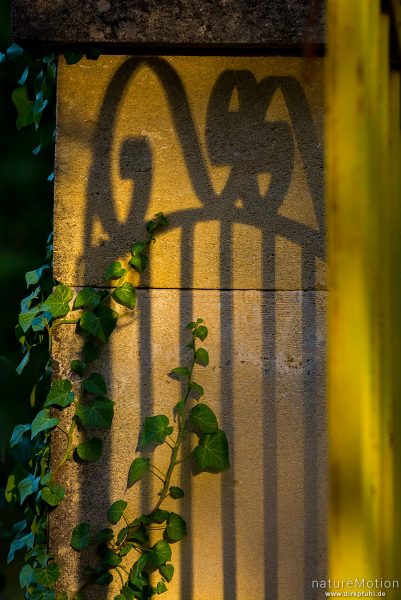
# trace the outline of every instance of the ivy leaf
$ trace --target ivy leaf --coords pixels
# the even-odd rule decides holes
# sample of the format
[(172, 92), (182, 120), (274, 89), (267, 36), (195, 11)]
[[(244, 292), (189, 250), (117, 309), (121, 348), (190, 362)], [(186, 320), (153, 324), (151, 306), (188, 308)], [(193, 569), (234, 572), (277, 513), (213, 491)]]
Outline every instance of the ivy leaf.
[(179, 515), (171, 511), (168, 520), (166, 529), (164, 533), (165, 538), (171, 542), (175, 542), (180, 540), (187, 535), (186, 523), (184, 519)]
[(64, 57), (67, 65), (70, 65), (75, 64), (80, 61), (83, 55), (83, 53), (81, 52), (67, 51), (64, 53)]
[(101, 456), (103, 443), (101, 439), (95, 437), (91, 437), (87, 442), (81, 443), (77, 447), (77, 451), (78, 455), (82, 460), (89, 461), (97, 461)]
[(22, 589), (23, 589), (30, 585), (31, 580), (33, 571), (33, 568), (28, 564), (27, 564), (22, 567), (19, 577), (19, 582)]
[(103, 564), (107, 566), (112, 568), (116, 567), (120, 565), (122, 561), (122, 559), (117, 553), (112, 550), (108, 548), (103, 552), (102, 559)]
[(172, 499), (179, 499), (183, 497), (184, 497), (184, 492), (180, 487), (176, 486), (170, 486), (169, 489), (169, 493)]
[(144, 272), (147, 266), (148, 259), (146, 255), (142, 254), (138, 255), (133, 255), (129, 261), (129, 265), (134, 268), (137, 272), (142, 273)]
[(53, 428), (61, 421), (57, 418), (50, 418), (50, 409), (43, 409), (37, 414), (32, 423), (31, 436), (31, 441), (35, 438), (37, 434), (41, 432)]
[(205, 322), (204, 321), (204, 320), (200, 318), (195, 322), (190, 322), (185, 326), (187, 330), (188, 329), (192, 330), (194, 329), (201, 323)]
[(122, 267), (121, 263), (119, 261), (115, 261), (108, 266), (105, 272), (104, 277), (106, 280), (114, 279), (118, 279), (122, 277), (126, 272), (126, 269)]
[(77, 551), (81, 551), (85, 549), (89, 546), (90, 540), (90, 523), (79, 523), (73, 530), (71, 539), (70, 544), (73, 549)]
[(96, 361), (100, 356), (101, 352), (97, 345), (91, 341), (87, 341), (84, 346), (83, 349), (83, 357), (85, 364), (89, 364)]
[(200, 385), (197, 383), (193, 381), (190, 385), (191, 390), (199, 397), (202, 397), (204, 394), (204, 388)]
[(65, 495), (65, 491), (64, 487), (55, 483), (51, 482), (41, 490), (41, 494), (44, 501), (51, 506), (57, 506), (63, 499)]
[(46, 264), (39, 268), (25, 273), (25, 278), (27, 286), (34, 285), (38, 283), (41, 278), (43, 273), (45, 269), (50, 269), (49, 265)]
[(41, 311), (36, 308), (27, 311), (19, 314), (19, 318), (18, 320), (21, 327), (24, 333), (26, 333), (32, 325), (32, 323), (37, 316), (38, 316), (40, 312)]
[(55, 600), (55, 591), (51, 589), (41, 588), (35, 588), (29, 596), (30, 600)]
[(83, 377), (86, 367), (85, 363), (83, 361), (76, 359), (75, 359), (71, 361), (70, 366), (71, 370), (78, 375), (78, 376)]
[(149, 515), (148, 516), (151, 524), (152, 523), (160, 524), (166, 521), (169, 517), (169, 512), (165, 510), (158, 508), (158, 509), (154, 511)]
[(194, 331), (194, 335), (200, 339), (202, 341), (204, 341), (206, 339), (208, 334), (208, 330), (206, 326), (200, 325)]
[(16, 373), (20, 376), (22, 372), (29, 362), (30, 358), (30, 351), (28, 350), (25, 354), (23, 358), (19, 364), (16, 369)]
[(119, 556), (122, 557), (126, 556), (132, 549), (134, 546), (134, 544), (130, 543), (128, 543), (124, 545), (119, 552)]
[(68, 600), (68, 596), (66, 592), (63, 591), (58, 593), (56, 600)]
[(229, 468), (229, 457), (228, 444), (225, 433), (219, 429), (216, 433), (206, 434), (201, 437), (199, 441), (199, 445), (194, 448), (193, 455), (198, 466), (201, 471), (209, 471), (215, 473), (221, 472), (228, 468)]
[(163, 443), (167, 435), (171, 435), (173, 431), (173, 427), (169, 426), (169, 418), (165, 415), (158, 415), (156, 416), (146, 417), (140, 440), (140, 445), (144, 446), (156, 443)]
[(146, 249), (147, 245), (146, 242), (134, 242), (134, 243), (131, 248), (131, 254), (135, 256), (142, 254)]
[(106, 343), (114, 329), (118, 318), (118, 313), (106, 306), (102, 305), (94, 312), (90, 311), (84, 312), (80, 319), (80, 324), (81, 328), (94, 336), (104, 343)]
[(162, 580), (157, 583), (156, 590), (157, 594), (159, 595), (163, 593), (168, 591), (164, 581)]
[(50, 312), (54, 318), (61, 317), (65, 316), (70, 310), (69, 303), (73, 296), (72, 288), (64, 285), (58, 285), (52, 293), (44, 302), (41, 307), (41, 310)]
[(99, 531), (94, 535), (93, 540), (96, 543), (111, 541), (114, 537), (114, 533), (112, 529), (110, 528), (106, 528)]
[(135, 484), (136, 482), (140, 481), (145, 474), (150, 471), (150, 459), (143, 457), (137, 457), (132, 463), (129, 470), (128, 477), (128, 488)]
[(16, 125), (17, 129), (31, 125), (34, 121), (34, 102), (29, 99), (27, 88), (24, 84), (15, 89), (11, 94), (11, 98), (17, 110), (17, 116)]
[(100, 585), (109, 585), (113, 580), (113, 575), (108, 571), (100, 574), (95, 580), (96, 583)]
[(76, 414), (79, 418), (84, 426), (88, 428), (95, 428), (110, 429), (114, 413), (114, 402), (106, 398), (101, 397), (97, 397), (92, 400), (90, 404), (78, 404), (76, 408)]
[(72, 391), (72, 385), (71, 381), (67, 379), (63, 380), (59, 379), (52, 382), (51, 388), (47, 396), (46, 400), (44, 404), (45, 407), (54, 406), (58, 406), (64, 408), (68, 406), (73, 402), (74, 398), (74, 394)]
[(163, 540), (159, 540), (151, 549), (146, 556), (148, 564), (152, 567), (157, 569), (163, 564), (171, 560), (171, 550), (170, 546), (167, 541)]
[(203, 348), (198, 348), (195, 352), (195, 363), (205, 367), (209, 364), (209, 356), (207, 351)]
[(167, 580), (166, 581), (170, 583), (173, 577), (174, 573), (174, 566), (171, 564), (164, 564), (159, 567), (159, 571), (162, 577), (163, 577)]
[(52, 315), (49, 311), (45, 311), (39, 315), (34, 318), (31, 323), (32, 329), (35, 332), (43, 331), (48, 325), (52, 319)]
[(135, 288), (132, 284), (127, 282), (122, 285), (122, 286), (115, 288), (112, 295), (113, 299), (120, 304), (130, 309), (134, 309), (136, 305), (136, 292)]
[(90, 393), (103, 396), (107, 393), (107, 387), (103, 375), (100, 373), (92, 373), (83, 383), (83, 388)]
[(194, 428), (202, 433), (212, 433), (216, 432), (218, 428), (218, 424), (217, 419), (213, 411), (205, 404), (200, 403), (192, 408), (189, 415), (189, 420)]
[(30, 473), (26, 478), (21, 480), (18, 484), (18, 488), (20, 496), (20, 504), (23, 504), (24, 500), (30, 495), (38, 491), (40, 479), (40, 477), (35, 477)]
[(171, 373), (178, 375), (180, 377), (189, 377), (191, 372), (190, 371), (188, 368), (184, 367), (179, 367), (172, 369)]
[(78, 309), (83, 307), (87, 308), (92, 309), (96, 307), (100, 304), (101, 299), (99, 293), (93, 288), (89, 287), (81, 290), (76, 297), (74, 303), (74, 309)]
[(40, 585), (51, 588), (54, 586), (60, 576), (60, 568), (58, 564), (54, 562), (50, 562), (46, 568), (35, 568), (33, 571), (33, 576), (35, 581)]
[(121, 590), (121, 594), (117, 596), (115, 596), (114, 600), (135, 600), (136, 596), (135, 597), (135, 592), (130, 588), (128, 586), (124, 586)]
[(31, 424), (19, 424), (14, 427), (14, 428), (10, 441), (10, 446), (11, 448), (21, 443), (24, 433), (25, 433), (31, 430)]
[(13, 540), (10, 545), (10, 548), (7, 559), (7, 564), (9, 564), (14, 558), (16, 552), (20, 550), (25, 548), (32, 549), (34, 544), (34, 535), (31, 531), (30, 533), (22, 537)]
[(117, 524), (121, 518), (127, 506), (127, 502), (122, 500), (118, 500), (111, 505), (107, 512), (107, 517), (110, 523), (115, 524)]

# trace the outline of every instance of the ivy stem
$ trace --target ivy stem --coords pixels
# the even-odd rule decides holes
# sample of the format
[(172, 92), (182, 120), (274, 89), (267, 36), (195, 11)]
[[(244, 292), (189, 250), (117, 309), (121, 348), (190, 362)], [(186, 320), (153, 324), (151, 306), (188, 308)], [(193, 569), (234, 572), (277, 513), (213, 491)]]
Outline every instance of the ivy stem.
[(58, 425), (56, 425), (56, 428), (63, 432), (67, 437), (68, 439), (68, 434), (67, 430), (65, 430), (62, 426)]
[(155, 472), (154, 473), (151, 469), (150, 472), (150, 473), (155, 476), (164, 484), (165, 482), (165, 480), (159, 475)]
[(185, 410), (191, 388), (192, 376), (195, 360), (195, 340), (194, 338), (193, 355), (190, 367), (190, 372), (188, 376), (186, 393), (183, 402), (183, 410), (179, 415), (178, 424), (179, 430), (176, 443), (172, 450), (170, 463), (167, 471), (163, 489), (154, 509), (156, 511), (168, 495), (171, 478), (175, 467), (178, 463), (177, 458), (185, 433)]
[(163, 480), (165, 479), (165, 475), (156, 465), (152, 464), (150, 464), (150, 466), (158, 471), (163, 478)]
[(69, 428), (67, 435), (67, 447), (65, 453), (53, 472), (53, 477), (64, 464), (66, 463), (70, 456), (73, 444), (73, 435), (75, 430), (76, 424), (75, 420), (73, 419)]
[(58, 326), (68, 324), (77, 324), (79, 321), (79, 319), (61, 319), (63, 320), (55, 321), (53, 324), (51, 328), (52, 329), (56, 326)]

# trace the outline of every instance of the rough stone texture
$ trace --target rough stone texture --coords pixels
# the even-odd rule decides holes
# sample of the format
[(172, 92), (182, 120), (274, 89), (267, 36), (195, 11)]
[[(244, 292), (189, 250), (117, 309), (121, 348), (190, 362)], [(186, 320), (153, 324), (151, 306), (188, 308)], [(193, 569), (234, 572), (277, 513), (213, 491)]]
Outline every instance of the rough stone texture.
[(252, 45), (272, 47), (289, 47), (300, 46), (307, 41), (322, 44), (324, 40), (324, 0), (127, 0), (91, 0), (84, 2), (77, 0), (13, 0), (13, 35), (18, 41), (66, 44), (89, 43), (123, 45), (188, 45), (193, 46)]
[[(194, 317), (204, 316), (210, 329), (210, 367), (197, 369), (197, 377), (229, 438), (233, 467), (222, 476), (200, 475), (191, 481), (184, 467), (180, 477), (187, 494), (183, 504), (191, 535), (174, 549), (177, 576), (165, 600), (317, 600), (311, 590), (311, 580), (326, 578), (326, 478), (324, 369), (325, 305), (322, 130), (323, 102), (323, 61), (278, 57), (101, 57), (98, 62), (84, 61), (72, 67), (59, 67), (55, 226), (55, 276), (65, 284), (103, 286), (103, 269), (144, 232), (144, 223), (160, 210), (169, 216), (171, 224), (152, 247), (150, 275), (140, 283), (151, 288), (138, 293), (139, 310), (123, 319), (98, 367), (107, 374), (117, 411), (111, 434), (105, 436), (105, 453), (100, 463), (86, 466), (71, 462), (62, 476), (70, 497), (52, 515), (50, 537), (52, 547), (63, 568), (63, 584), (69, 591), (75, 589), (86, 560), (69, 549), (70, 531), (78, 521), (90, 519), (98, 528), (104, 526), (107, 505), (124, 495), (128, 468), (133, 458), (141, 423), (146, 416), (170, 409), (180, 397), (180, 387), (166, 375), (180, 362), (180, 349), (184, 347), (183, 325)], [(66, 376), (77, 342), (69, 326), (61, 326), (54, 352), (57, 371)], [(153, 484), (135, 486), (128, 494), (130, 515), (149, 508)], [(95, 590), (89, 600), (110, 600), (114, 592)], [(53, 461), (57, 459), (62, 438), (55, 434), (52, 446)]]
[[(68, 546), (72, 528), (80, 521), (89, 519), (96, 529), (106, 526), (105, 512), (111, 502), (121, 498), (129, 499), (129, 516), (152, 506), (158, 487), (135, 487), (125, 493), (128, 468), (134, 457), (141, 422), (149, 414), (169, 413), (180, 397), (180, 385), (168, 377), (169, 371), (180, 363), (180, 350), (188, 338), (182, 338), (182, 324), (197, 316), (206, 316), (210, 334), (205, 344), (210, 354), (209, 368), (196, 367), (196, 379), (206, 390), (205, 399), (215, 411), (229, 438), (232, 468), (222, 476), (202, 474), (189, 481), (189, 472), (184, 468), (176, 482), (186, 489), (185, 509), (190, 533), (188, 538), (174, 547), (174, 559), (178, 574), (166, 597), (172, 600), (274, 599), (281, 600), (314, 600), (310, 580), (324, 578), (326, 565), (326, 465), (324, 373), (326, 292), (295, 292), (143, 290), (139, 292), (138, 309), (134, 316), (122, 317), (107, 355), (102, 357), (102, 371), (106, 374), (116, 406), (112, 433), (105, 436), (105, 454), (100, 462), (87, 467), (71, 462), (62, 476), (70, 498), (53, 513), (50, 536), (57, 559), (63, 564), (63, 589), (76, 590), (77, 572), (85, 566)], [(68, 376), (67, 366), (79, 346), (70, 326), (62, 326), (55, 350), (58, 374)], [(53, 460), (57, 461), (64, 440), (57, 433), (53, 440)], [(89, 598), (93, 600), (114, 597), (112, 592), (107, 596), (97, 589)], [(161, 468), (167, 457), (159, 449), (155, 463)], [(171, 501), (170, 509), (178, 505)]]
[(144, 223), (159, 211), (164, 211), (171, 221), (171, 227), (152, 248), (152, 271), (141, 283), (156, 288), (269, 289), (325, 289), (322, 134), (324, 106), (322, 59), (271, 57), (122, 57), (102, 56), (97, 62), (83, 61), (73, 66), (60, 65), (58, 80), (58, 130), (56, 172), (55, 237), (55, 277), (69, 285), (104, 285), (103, 274), (108, 263), (130, 248), (132, 241), (143, 237)]

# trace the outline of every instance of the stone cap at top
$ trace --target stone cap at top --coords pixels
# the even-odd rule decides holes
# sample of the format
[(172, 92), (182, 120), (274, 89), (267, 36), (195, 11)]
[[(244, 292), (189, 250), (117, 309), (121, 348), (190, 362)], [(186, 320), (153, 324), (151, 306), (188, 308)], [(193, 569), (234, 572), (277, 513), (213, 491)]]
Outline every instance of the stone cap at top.
[(324, 0), (86, 0), (13, 0), (13, 38), (19, 42), (55, 45), (84, 44), (91, 43), (115, 46), (143, 45), (164, 46), (227, 46), (292, 47), (301, 46), (306, 43), (324, 44)]

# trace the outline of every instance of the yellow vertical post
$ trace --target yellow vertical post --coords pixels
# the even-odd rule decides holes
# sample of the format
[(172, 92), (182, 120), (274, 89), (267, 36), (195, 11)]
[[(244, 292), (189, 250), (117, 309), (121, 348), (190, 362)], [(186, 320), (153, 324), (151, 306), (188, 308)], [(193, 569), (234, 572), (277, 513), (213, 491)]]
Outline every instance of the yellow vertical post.
[(377, 119), (377, 84), (379, 76), (380, 4), (379, 0), (329, 0), (327, 19), (327, 115), (326, 138), (328, 255), (330, 292), (328, 322), (328, 397), (330, 481), (329, 574), (333, 580), (373, 579), (379, 575), (380, 551), (380, 470), (381, 466), (379, 377), (380, 365), (379, 349), (381, 333), (377, 325), (378, 286), (381, 280), (378, 248), (380, 237), (376, 219), (380, 190), (380, 167), (372, 158), (381, 138)]

